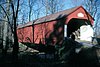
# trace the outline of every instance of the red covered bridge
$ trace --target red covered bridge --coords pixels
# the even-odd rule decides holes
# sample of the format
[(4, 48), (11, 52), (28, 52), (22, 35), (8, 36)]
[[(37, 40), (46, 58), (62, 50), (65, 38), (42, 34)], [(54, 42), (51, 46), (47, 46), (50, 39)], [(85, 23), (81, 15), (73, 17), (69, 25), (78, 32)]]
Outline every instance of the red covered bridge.
[[(46, 43), (53, 44), (59, 44), (63, 42), (61, 41), (65, 38), (64, 37), (68, 36), (66, 37), (70, 37), (71, 34), (73, 34), (71, 33), (76, 31), (83, 25), (91, 25), (92, 27), (94, 19), (92, 17), (82, 6), (77, 6), (79, 7), (76, 7), (62, 11), (58, 12), (54, 14), (49, 15), (38, 19), (31, 22), (25, 23), (27, 24), (19, 25), (17, 29), (18, 39), (19, 42), (26, 42), (39, 44), (40, 42), (44, 44)], [(67, 25), (67, 28), (64, 27)]]

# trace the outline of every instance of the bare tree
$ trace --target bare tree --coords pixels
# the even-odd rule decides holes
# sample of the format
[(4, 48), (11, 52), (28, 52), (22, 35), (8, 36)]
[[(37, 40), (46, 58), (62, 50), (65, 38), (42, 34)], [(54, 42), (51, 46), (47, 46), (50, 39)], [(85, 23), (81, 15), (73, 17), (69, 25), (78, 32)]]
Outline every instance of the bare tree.
[(36, 0), (28, 0), (29, 8), (29, 21), (31, 21), (31, 17), (33, 6)]
[[(92, 16), (95, 20), (94, 26), (94, 30), (95, 32), (94, 36), (97, 36), (96, 32), (97, 33), (99, 33), (98, 27), (99, 29), (100, 22), (99, 21), (100, 17), (99, 19), (100, 15), (99, 17), (100, 13), (99, 15), (100, 4), (99, 6), (100, 2), (99, 0), (85, 0), (84, 6), (85, 5), (87, 10)], [(100, 35), (100, 34), (97, 34), (99, 35)]]
[[(29, 10), (28, 15), (28, 21), (32, 21), (34, 16), (36, 16), (35, 20), (36, 19), (40, 17), (39, 16), (40, 10), (42, 6), (40, 8), (39, 3), (40, 5), (39, 0), (28, 0), (28, 6)], [(36, 8), (33, 8), (34, 7)]]
[(84, 0), (84, 4), (83, 4), (87, 10), (92, 16), (93, 17), (95, 18), (97, 12), (99, 7), (100, 7), (99, 4), (100, 3), (99, 0)]
[(21, 0), (17, 0), (17, 6), (15, 11), (14, 3), (11, 2), (11, 6), (13, 13), (13, 18), (14, 30), (14, 39), (13, 52), (13, 57), (15, 61), (18, 57), (18, 53), (19, 47), (17, 34), (17, 24), (16, 26), (17, 22), (18, 13), (19, 5), (19, 1)]
[(42, 3), (45, 8), (45, 11), (46, 15), (51, 14), (53, 14), (61, 10), (62, 10), (62, 8), (64, 5), (65, 4), (60, 1), (62, 0), (42, 0)]
[(72, 6), (79, 6), (83, 4), (83, 0), (71, 0)]
[(94, 33), (95, 31), (94, 35), (95, 37), (100, 36), (100, 29), (99, 31), (100, 27), (100, 13), (97, 13), (96, 19), (95, 23), (96, 22), (94, 26)]
[[(7, 16), (7, 21), (9, 25), (11, 28), (11, 30), (13, 34), (14, 39), (13, 52), (12, 51), (13, 55), (13, 57), (15, 61), (18, 57), (18, 52), (19, 48), (17, 34), (17, 24), (16, 26), (17, 22), (18, 13), (19, 5), (19, 0), (15, 1), (17, 2), (10, 0), (8, 0), (10, 5), (9, 9), (10, 8), (11, 8), (12, 14), (11, 16), (13, 17), (11, 18), (10, 17), (9, 13), (4, 9), (5, 5), (4, 7), (1, 5), (0, 5), (5, 14), (6, 18)], [(13, 21), (11, 23), (10, 19)], [(15, 4), (16, 4), (16, 5), (15, 6)], [(13, 25), (12, 26), (12, 24), (13, 24)]]
[[(7, 41), (11, 40), (9, 38), (9, 33), (10, 35), (9, 30), (8, 21), (11, 21), (9, 20), (10, 16), (10, 4), (9, 0), (5, 0), (7, 1), (2, 1), (5, 3), (0, 4), (0, 6), (2, 10), (2, 18), (1, 18), (3, 22), (2, 25), (3, 23), (2, 27), (2, 31), (3, 29), (2, 34), (3, 43), (3, 47), (2, 51), (5, 56), (9, 45), (9, 42)], [(9, 19), (8, 17), (9, 15)], [(5, 13), (5, 14), (4, 15), (4, 13)]]

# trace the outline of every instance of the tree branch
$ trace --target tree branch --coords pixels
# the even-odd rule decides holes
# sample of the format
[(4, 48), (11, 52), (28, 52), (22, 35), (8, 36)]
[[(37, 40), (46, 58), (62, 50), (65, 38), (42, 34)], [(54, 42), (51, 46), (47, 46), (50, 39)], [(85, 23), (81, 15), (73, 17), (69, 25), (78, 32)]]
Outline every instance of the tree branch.
[(18, 16), (18, 15), (19, 3), (20, 0), (18, 0), (17, 4), (16, 15), (16, 19)]
[(1, 4), (0, 6), (3, 10), (6, 16), (7, 16), (8, 22), (9, 24), (10, 22), (10, 21), (7, 13)]
[(0, 6), (3, 10), (7, 18), (8, 22), (9, 26), (10, 25), (12, 33), (13, 33), (13, 28), (11, 24), (10, 23), (9, 17), (7, 13), (1, 4)]
[(11, 1), (11, 5), (13, 12), (13, 18), (15, 18), (14, 7), (13, 3)]

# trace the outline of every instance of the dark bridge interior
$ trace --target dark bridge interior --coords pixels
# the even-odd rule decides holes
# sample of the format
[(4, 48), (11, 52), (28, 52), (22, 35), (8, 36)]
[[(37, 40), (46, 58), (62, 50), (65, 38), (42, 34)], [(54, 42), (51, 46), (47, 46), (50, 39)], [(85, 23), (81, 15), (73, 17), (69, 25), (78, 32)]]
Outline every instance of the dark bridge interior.
[(67, 35), (69, 38), (72, 33), (73, 32), (77, 31), (79, 29), (81, 29), (79, 28), (83, 25), (90, 25), (92, 24), (88, 21), (90, 20), (82, 19), (78, 19), (74, 18), (70, 20), (67, 25)]

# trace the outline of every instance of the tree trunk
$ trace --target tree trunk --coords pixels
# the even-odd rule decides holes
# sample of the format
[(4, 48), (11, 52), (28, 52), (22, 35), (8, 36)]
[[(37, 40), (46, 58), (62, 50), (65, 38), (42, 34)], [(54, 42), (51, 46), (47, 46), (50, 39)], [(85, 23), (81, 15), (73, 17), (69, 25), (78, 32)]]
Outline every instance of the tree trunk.
[(17, 61), (18, 59), (19, 46), (17, 34), (16, 25), (16, 18), (14, 18), (14, 39), (13, 52), (13, 61)]
[[(4, 18), (6, 20), (6, 21), (5, 21), (3, 27), (4, 25), (3, 32), (3, 47), (2, 52), (3, 56), (6, 56), (7, 51), (8, 47), (6, 47), (10, 44), (7, 43), (8, 38), (7, 40), (8, 34), (7, 35), (8, 31), (9, 28), (8, 27), (8, 22), (6, 22), (7, 21), (7, 17), (6, 15)], [(10, 9), (9, 3), (10, 5), (9, 0), (7, 0), (8, 4), (6, 4), (7, 8), (6, 6), (6, 11), (8, 14), (9, 15), (10, 11), (9, 13)]]
[(4, 22), (4, 26), (3, 33), (3, 47), (2, 52), (3, 56), (5, 56), (7, 52), (7, 48), (6, 45), (7, 47), (6, 41), (7, 43), (7, 29), (8, 25), (7, 22)]
[(15, 63), (18, 59), (19, 46), (17, 34), (17, 24), (16, 26), (17, 22), (16, 22), (18, 15), (19, 4), (19, 0), (18, 0), (17, 4), (17, 8), (15, 12), (14, 11), (14, 4), (11, 4), (13, 12), (13, 18), (14, 30), (14, 39), (13, 52), (12, 51), (13, 56), (13, 60)]

